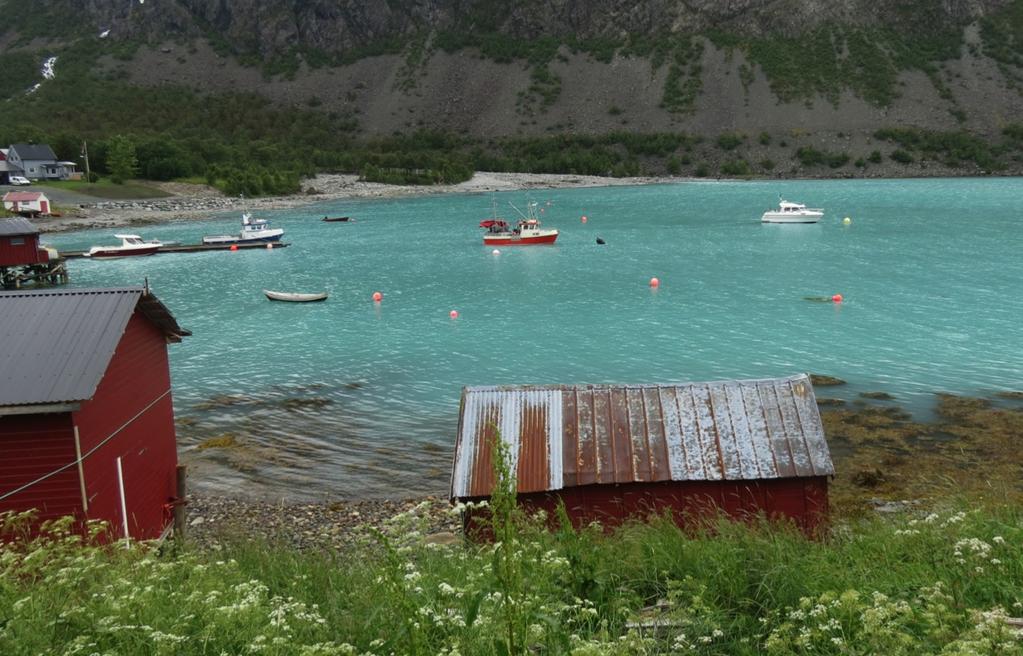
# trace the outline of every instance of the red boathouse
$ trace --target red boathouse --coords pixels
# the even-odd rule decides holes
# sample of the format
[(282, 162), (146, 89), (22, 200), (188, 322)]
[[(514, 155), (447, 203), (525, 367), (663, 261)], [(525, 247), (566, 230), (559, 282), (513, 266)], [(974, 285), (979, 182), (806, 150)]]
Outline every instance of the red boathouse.
[(12, 267), (45, 263), (49, 260), (48, 252), (39, 246), (39, 231), (29, 220), (22, 218), (0, 219), (0, 268)]
[[(806, 374), (787, 378), (668, 385), (468, 387), (463, 390), (450, 496), (455, 501), (476, 501), (489, 497), (494, 484), (492, 441), (498, 434), (508, 447), (511, 470), (516, 473), (519, 502), (525, 507), (553, 512), (561, 501), (576, 527), (596, 520), (607, 526), (670, 509), (678, 523), (721, 511), (735, 518), (763, 515), (790, 518), (810, 534), (826, 518), (828, 506), (828, 478), (835, 475), (810, 379)], [(465, 517), (466, 525), (473, 521), (472, 510)]]
[(176, 487), (177, 452), (167, 350), (166, 345), (190, 334), (145, 287), (0, 293), (0, 512), (36, 509), (40, 521), (71, 515), (80, 520), (95, 519), (108, 521), (113, 536), (140, 539), (159, 538), (169, 526)]

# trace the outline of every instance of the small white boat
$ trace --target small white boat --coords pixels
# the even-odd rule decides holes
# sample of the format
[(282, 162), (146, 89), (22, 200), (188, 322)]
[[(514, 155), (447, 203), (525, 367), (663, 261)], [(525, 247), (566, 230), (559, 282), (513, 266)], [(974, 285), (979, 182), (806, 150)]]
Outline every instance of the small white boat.
[(326, 300), (328, 296), (328, 292), (312, 293), (297, 293), (283, 292), (267, 290), (262, 291), (271, 301), (300, 302), (316, 302)]
[(780, 199), (778, 210), (767, 210), (762, 216), (762, 223), (817, 223), (823, 216), (823, 209), (817, 208), (807, 208), (804, 204), (795, 203)]
[(94, 246), (82, 256), (93, 258), (103, 258), (107, 259), (134, 256), (152, 255), (158, 251), (162, 244), (158, 242), (145, 242), (139, 235), (116, 234), (115, 237), (121, 239), (122, 243), (118, 246)]
[(278, 228), (270, 228), (269, 220), (261, 219), (255, 219), (248, 213), (244, 213), (242, 219), (242, 231), (236, 235), (204, 236), (201, 243), (208, 245), (222, 245), (226, 246), (237, 244), (255, 243), (259, 242), (266, 243), (279, 241), (285, 230)]

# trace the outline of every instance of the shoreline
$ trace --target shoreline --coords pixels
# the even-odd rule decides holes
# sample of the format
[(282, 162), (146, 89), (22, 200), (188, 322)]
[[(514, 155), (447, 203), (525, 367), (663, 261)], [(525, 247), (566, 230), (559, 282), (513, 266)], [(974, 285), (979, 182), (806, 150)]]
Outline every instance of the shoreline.
[(695, 180), (690, 178), (652, 177), (616, 178), (584, 175), (476, 172), (470, 180), (456, 184), (436, 185), (393, 185), (360, 181), (356, 174), (320, 174), (303, 182), (304, 193), (292, 195), (254, 198), (228, 197), (206, 186), (180, 183), (161, 183), (160, 188), (174, 195), (162, 198), (131, 200), (98, 200), (94, 203), (85, 203), (60, 217), (50, 217), (36, 223), (42, 233), (57, 233), (91, 229), (136, 226), (205, 219), (222, 212), (262, 211), (295, 208), (328, 201), (401, 198), (453, 193), (464, 194), (593, 187), (651, 185), (683, 182)]

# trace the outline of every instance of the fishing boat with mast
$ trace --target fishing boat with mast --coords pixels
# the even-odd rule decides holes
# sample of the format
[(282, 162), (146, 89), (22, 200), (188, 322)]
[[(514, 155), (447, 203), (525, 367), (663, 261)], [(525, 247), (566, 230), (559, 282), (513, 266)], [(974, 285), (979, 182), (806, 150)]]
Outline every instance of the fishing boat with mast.
[(236, 235), (203, 236), (202, 241), (203, 245), (220, 245), (225, 246), (255, 243), (269, 243), (279, 241), (284, 232), (282, 228), (271, 228), (268, 220), (253, 217), (248, 213), (244, 213), (242, 217), (242, 231)]
[(480, 222), (480, 227), (486, 229), (483, 240), (485, 245), (491, 246), (510, 245), (533, 245), (554, 244), (559, 234), (559, 230), (551, 228), (543, 228), (537, 213), (538, 203), (531, 201), (527, 203), (527, 212), (523, 213), (513, 205), (511, 206), (522, 216), (513, 229), (506, 220), (497, 216), (495, 203), (493, 217)]

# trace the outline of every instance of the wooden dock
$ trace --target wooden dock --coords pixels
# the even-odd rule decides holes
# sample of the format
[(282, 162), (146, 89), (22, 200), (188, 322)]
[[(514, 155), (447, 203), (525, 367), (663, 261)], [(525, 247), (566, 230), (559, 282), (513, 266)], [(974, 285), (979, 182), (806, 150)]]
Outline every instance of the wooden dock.
[[(191, 245), (164, 245), (153, 254), (156, 255), (174, 253), (188, 253), (208, 251), (230, 251), (233, 245), (213, 244), (193, 244)], [(267, 249), (268, 244), (272, 244), (273, 249), (288, 247), (290, 243), (264, 243), (260, 243), (240, 244), (235, 244), (236, 250), (251, 249)], [(85, 257), (86, 251), (64, 251), (59, 253), (61, 257), (69, 259)]]

